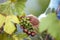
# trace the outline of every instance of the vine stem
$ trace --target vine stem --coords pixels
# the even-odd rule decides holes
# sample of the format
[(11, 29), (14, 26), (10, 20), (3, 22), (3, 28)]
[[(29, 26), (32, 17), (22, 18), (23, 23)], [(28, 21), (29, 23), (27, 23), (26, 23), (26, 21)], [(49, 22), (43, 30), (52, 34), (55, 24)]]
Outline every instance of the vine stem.
[[(48, 40), (49, 38), (47, 37), (51, 35), (47, 34), (45, 40)], [(50, 39), (51, 40), (55, 40), (52, 36)]]
[(47, 33), (45, 40), (48, 40), (48, 35)]
[(40, 36), (41, 40), (43, 40), (42, 36)]
[(41, 36), (39, 30), (38, 32), (38, 28), (34, 28), (34, 29), (36, 32), (40, 40), (43, 40), (43, 37)]

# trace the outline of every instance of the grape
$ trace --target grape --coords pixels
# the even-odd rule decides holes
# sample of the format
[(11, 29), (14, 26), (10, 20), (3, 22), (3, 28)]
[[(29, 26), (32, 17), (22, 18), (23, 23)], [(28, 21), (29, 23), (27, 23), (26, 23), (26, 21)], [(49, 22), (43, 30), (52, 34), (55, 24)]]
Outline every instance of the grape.
[(31, 35), (31, 32), (29, 30), (27, 34), (30, 35)]
[(35, 32), (31, 32), (31, 36), (35, 36), (37, 34)]
[(27, 33), (29, 31), (27, 29), (23, 29), (23, 32)]
[(25, 29), (23, 25), (20, 26), (21, 29)]

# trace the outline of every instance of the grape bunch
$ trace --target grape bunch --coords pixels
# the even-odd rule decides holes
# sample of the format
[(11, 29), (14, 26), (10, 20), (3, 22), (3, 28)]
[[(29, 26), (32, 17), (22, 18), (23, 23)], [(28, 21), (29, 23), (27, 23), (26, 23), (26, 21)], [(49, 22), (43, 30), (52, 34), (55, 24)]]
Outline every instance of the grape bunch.
[(34, 36), (36, 35), (36, 32), (33, 27), (36, 27), (37, 28), (36, 24), (37, 26), (38, 24), (38, 19), (31, 16), (22, 17), (24, 16), (20, 17), (20, 22), (21, 28), (24, 30), (22, 31), (29, 35)]

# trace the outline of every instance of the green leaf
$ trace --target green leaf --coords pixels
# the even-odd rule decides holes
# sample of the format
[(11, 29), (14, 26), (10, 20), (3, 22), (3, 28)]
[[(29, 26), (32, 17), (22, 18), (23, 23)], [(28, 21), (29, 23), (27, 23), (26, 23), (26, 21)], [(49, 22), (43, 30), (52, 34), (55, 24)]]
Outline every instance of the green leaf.
[(46, 18), (41, 19), (40, 27), (39, 28), (40, 32), (44, 32), (42, 31), (47, 30), (49, 34), (50, 34), (55, 38), (57, 39), (55, 40), (60, 40), (60, 30), (59, 32), (60, 28), (60, 20), (58, 20), (56, 14), (54, 13), (50, 14), (48, 14)]
[[(8, 1), (7, 1), (3, 3), (0, 4), (0, 13), (7, 15), (15, 14), (19, 15), (23, 12), (25, 5), (25, 4), (27, 0), (15, 0), (15, 2), (12, 3), (11, 0)], [(13, 2), (14, 0), (12, 0)]]
[(11, 35), (16, 29), (15, 25), (14, 24), (14, 23), (19, 24), (20, 21), (19, 20), (17, 17), (18, 16), (13, 15), (5, 16), (1, 14), (0, 15), (0, 29), (2, 27), (5, 22), (4, 29), (4, 30), (6, 33)]
[(4, 39), (3, 38), (2, 34), (0, 34), (0, 40)]
[(19, 33), (17, 36), (20, 38), (24, 38), (28, 37), (28, 35), (24, 33)]
[(27, 40), (31, 40), (31, 38), (25, 33), (18, 33), (18, 35), (17, 35), (19, 40), (24, 40), (25, 37)]
[(2, 27), (5, 21), (5, 16), (4, 16), (0, 14), (0, 29)]
[(27, 38), (29, 36), (27, 34), (23, 33), (17, 33), (19, 34), (15, 34), (12, 36), (14, 40), (23, 40), (23, 38)]
[(15, 4), (15, 8), (17, 12), (18, 16), (19, 15), (24, 11), (25, 4), (27, 0), (17, 0)]
[(11, 4), (11, 2), (9, 1), (5, 2), (0, 4), (0, 13), (3, 14), (8, 15), (12, 14), (12, 10), (10, 6)]
[(8, 34), (3, 33), (2, 36), (3, 40), (13, 40), (13, 38), (12, 37), (7, 35)]
[(11, 37), (15, 40), (18, 40), (17, 34), (16, 36), (15, 34)]
[(0, 40), (13, 40), (13, 38), (4, 33), (0, 34)]
[(8, 16), (8, 17), (11, 22), (19, 24), (19, 18), (18, 20), (17, 16), (13, 15), (12, 15)]
[(11, 22), (9, 18), (7, 18), (5, 23), (4, 30), (6, 33), (11, 35), (12, 34), (13, 34), (16, 29), (15, 25)]
[(40, 32), (42, 32), (46, 30), (47, 30), (51, 23), (51, 21), (49, 20), (53, 19), (49, 17), (52, 17), (50, 15), (52, 14), (48, 15), (47, 16), (47, 17), (41, 19), (40, 21), (40, 25), (39, 26)]

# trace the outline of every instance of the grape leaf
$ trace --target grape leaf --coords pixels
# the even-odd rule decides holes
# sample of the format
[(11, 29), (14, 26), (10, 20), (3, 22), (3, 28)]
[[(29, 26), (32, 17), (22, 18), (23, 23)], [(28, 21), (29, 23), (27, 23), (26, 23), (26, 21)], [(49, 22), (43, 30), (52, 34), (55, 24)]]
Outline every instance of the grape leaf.
[[(40, 21), (40, 25), (39, 26), (40, 32), (42, 32), (48, 29), (48, 28), (51, 23), (50, 21), (49, 23), (50, 19), (49, 17), (51, 16), (48, 17), (48, 14), (47, 17), (42, 18)], [(48, 24), (48, 25), (47, 26), (47, 24)]]
[(1, 34), (0, 35), (0, 40), (24, 40), (24, 38), (30, 39), (26, 37), (28, 37), (29, 36), (24, 33), (13, 34), (12, 36), (7, 35), (9, 34), (3, 33)]
[(14, 40), (18, 40), (18, 39), (17, 35), (13, 35), (12, 37)]
[(2, 27), (5, 21), (5, 17), (4, 16), (0, 14), (0, 29)]
[(11, 34), (16, 30), (14, 23), (15, 23), (19, 24), (19, 20), (18, 20), (17, 16), (13, 15), (8, 15), (10, 16), (7, 16), (5, 21), (4, 30), (6, 33)]
[(5, 33), (3, 33), (2, 36), (3, 39), (1, 40), (13, 40), (13, 38), (9, 36)]
[(58, 20), (56, 14), (54, 13), (50, 14), (48, 14), (46, 18), (41, 19), (40, 28), (39, 26), (39, 31), (42, 32), (45, 30), (47, 30), (49, 34), (51, 34), (56, 40), (60, 40), (60, 30), (59, 32), (60, 28), (60, 20)]
[(28, 35), (24, 33), (20, 33), (19, 35), (18, 33), (18, 37), (24, 38), (28, 37)]
[(13, 38), (9, 36), (5, 33), (1, 33), (3, 34), (0, 34), (0, 40), (13, 40)]
[(16, 0), (9, 0), (12, 2), (16, 2)]
[(5, 23), (4, 30), (6, 33), (11, 34), (16, 30), (15, 26), (13, 26), (15, 25), (10, 22), (6, 22), (8, 23)]
[(7, 16), (6, 22), (5, 20), (4, 30), (5, 32), (11, 35), (16, 29), (14, 25)]
[(15, 8), (19, 16), (23, 11), (25, 6), (25, 4), (27, 0), (17, 0), (15, 3)]
[(11, 4), (11, 2), (9, 1), (5, 2), (0, 4), (0, 13), (3, 14), (8, 15), (12, 14), (12, 10), (10, 6)]
[(24, 33), (18, 33), (17, 35), (15, 34), (12, 36), (14, 40), (23, 40), (23, 39), (28, 37), (29, 36)]
[[(17, 1), (12, 3), (11, 0), (8, 0), (10, 1), (7, 1), (3, 3), (0, 4), (0, 13), (2, 13), (8, 15), (15, 14), (20, 15), (23, 11), (25, 6), (25, 2), (28, 0), (16, 0)], [(13, 1), (15, 0), (12, 0)]]
[(2, 38), (2, 34), (0, 34), (0, 40), (4, 39)]
[(24, 40), (25, 37), (27, 40), (31, 40), (31, 38), (25, 33), (20, 33), (17, 35), (19, 40), (20, 38), (22, 40), (23, 39)]
[(18, 20), (17, 16), (13, 15), (9, 15), (11, 16), (8, 16), (9, 20), (12, 22), (19, 24), (19, 18)]

